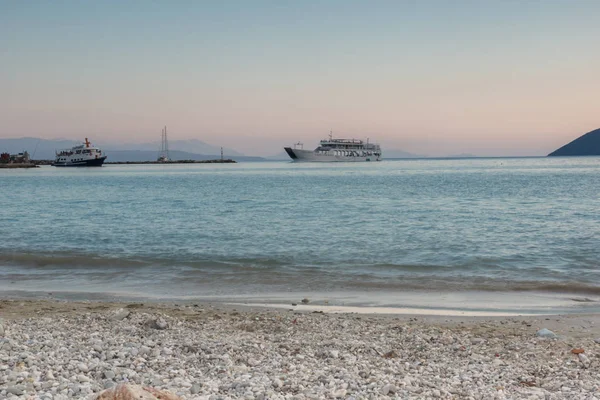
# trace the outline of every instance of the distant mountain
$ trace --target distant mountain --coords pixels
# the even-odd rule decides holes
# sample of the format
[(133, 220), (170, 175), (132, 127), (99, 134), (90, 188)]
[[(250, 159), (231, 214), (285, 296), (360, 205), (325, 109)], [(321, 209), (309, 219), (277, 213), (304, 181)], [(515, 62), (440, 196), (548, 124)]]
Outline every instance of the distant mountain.
[(477, 158), (477, 156), (473, 154), (469, 153), (459, 153), (461, 154), (450, 155), (445, 158)]
[(274, 161), (286, 161), (291, 160), (288, 154), (284, 151), (282, 152), (271, 156), (267, 156), (266, 159)]
[[(169, 149), (199, 154), (219, 154), (220, 157), (221, 147), (212, 145), (196, 139), (192, 139), (190, 140), (169, 140)], [(161, 146), (161, 142), (157, 141), (156, 142), (140, 143), (128, 143), (119, 145), (115, 144), (105, 145), (106, 150), (142, 150), (158, 152)], [(236, 156), (244, 156), (244, 154), (228, 148), (223, 148), (224, 155), (227, 157)]]
[(21, 152), (28, 151), (32, 159), (55, 159), (55, 150), (70, 148), (81, 143), (82, 142), (63, 139), (53, 140), (49, 140), (30, 137), (21, 138), (0, 139), (0, 152), (8, 152), (12, 154)]
[(382, 149), (383, 158), (385, 159), (406, 158), (424, 158), (428, 156), (420, 155), (404, 151), (403, 150), (393, 149), (390, 150)]
[[(56, 150), (67, 149), (82, 143), (83, 141), (63, 139), (52, 140), (29, 137), (24, 138), (0, 139), (0, 153), (7, 152), (13, 154), (28, 151), (33, 160), (54, 160)], [(153, 143), (131, 144), (121, 145), (114, 143), (99, 143), (93, 142), (105, 151), (109, 158), (108, 161), (153, 161), (157, 159), (160, 146), (159, 142)], [(190, 140), (177, 140), (169, 141), (169, 155), (174, 160), (213, 160), (221, 157), (221, 148), (205, 143), (200, 140), (194, 139)], [(250, 157), (231, 149), (223, 148), (223, 156), (238, 161), (265, 161), (263, 157)]]
[[(54, 160), (56, 150), (68, 149), (83, 142), (79, 141), (61, 139), (53, 140), (26, 137), (22, 138), (0, 139), (0, 152), (8, 152), (12, 154), (21, 152), (28, 151), (32, 159), (41, 160)], [(99, 146), (108, 156), (107, 161), (121, 162), (130, 161), (156, 161), (161, 143), (130, 144), (124, 145), (92, 142)], [(198, 140), (189, 140), (185, 141), (169, 141), (171, 160), (203, 160), (220, 158), (220, 147), (210, 145)], [(233, 150), (224, 148), (224, 157), (233, 159), (237, 161), (264, 161), (264, 158), (247, 156)], [(207, 152), (199, 152), (202, 148)]]
[(548, 156), (581, 156), (600, 155), (600, 128), (587, 133), (549, 154)]
[[(132, 161), (136, 162), (151, 161), (156, 161), (157, 157), (157, 151), (141, 150), (106, 150), (107, 162), (123, 162)], [(210, 155), (200, 154), (176, 150), (170, 150), (169, 153), (170, 158), (175, 161), (180, 160), (206, 160), (219, 159), (221, 155)], [(223, 156), (226, 158), (230, 158), (236, 161), (264, 161), (265, 159), (260, 157), (240, 156)]]

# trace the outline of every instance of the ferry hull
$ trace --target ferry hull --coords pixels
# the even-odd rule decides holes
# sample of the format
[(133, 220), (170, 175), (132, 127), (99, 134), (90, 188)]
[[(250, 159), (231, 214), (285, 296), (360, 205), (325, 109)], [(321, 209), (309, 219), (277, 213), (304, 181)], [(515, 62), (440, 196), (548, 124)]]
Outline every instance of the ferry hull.
[(283, 148), (293, 161), (298, 162), (358, 162), (381, 161), (381, 156), (343, 156), (339, 155), (318, 153), (309, 150), (293, 149), (289, 147)]
[(100, 157), (96, 159), (91, 159), (75, 162), (68, 162), (56, 163), (52, 164), (53, 166), (60, 167), (101, 167), (106, 159), (106, 156), (103, 157)]

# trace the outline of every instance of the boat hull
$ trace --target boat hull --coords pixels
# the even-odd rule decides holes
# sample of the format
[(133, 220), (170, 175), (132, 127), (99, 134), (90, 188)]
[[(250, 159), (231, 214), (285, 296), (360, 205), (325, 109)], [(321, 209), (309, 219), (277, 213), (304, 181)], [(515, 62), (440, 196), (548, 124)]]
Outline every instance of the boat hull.
[(98, 158), (85, 160), (74, 162), (69, 162), (71, 161), (65, 162), (51, 164), (54, 166), (57, 167), (98, 167), (102, 166), (107, 157), (105, 155), (104, 157), (100, 157)]
[(339, 155), (318, 153), (314, 151), (299, 149), (293, 149), (289, 147), (283, 148), (293, 161), (298, 162), (359, 162), (380, 161), (382, 156), (374, 156), (376, 155), (367, 156)]

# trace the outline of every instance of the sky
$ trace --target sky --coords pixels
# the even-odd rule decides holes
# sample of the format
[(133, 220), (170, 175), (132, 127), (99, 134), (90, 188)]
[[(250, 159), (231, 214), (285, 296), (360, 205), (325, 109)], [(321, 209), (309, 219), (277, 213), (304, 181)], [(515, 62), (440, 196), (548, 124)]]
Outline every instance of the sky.
[(369, 138), (387, 148), (434, 156), (469, 153), (481, 156), (544, 155), (584, 133), (600, 127), (600, 0), (454, 0), (379, 0), (367, 1), (343, 0), (95, 1), (36, 1), (0, 0), (0, 138), (23, 137), (82, 139), (88, 137), (97, 142), (159, 141), (162, 127), (168, 125), (170, 139), (197, 139), (252, 155), (269, 155), (281, 152), (283, 147), (299, 141), (312, 148), (333, 129), (334, 137)]

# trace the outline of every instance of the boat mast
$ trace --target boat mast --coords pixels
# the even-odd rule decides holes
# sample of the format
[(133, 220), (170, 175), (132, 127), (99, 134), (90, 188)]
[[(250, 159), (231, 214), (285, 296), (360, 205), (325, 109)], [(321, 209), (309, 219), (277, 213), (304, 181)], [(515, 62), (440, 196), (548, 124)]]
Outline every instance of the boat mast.
[(168, 140), (167, 137), (167, 128), (166, 126), (162, 129), (161, 134), (161, 149), (159, 157), (159, 161), (165, 161), (169, 160)]
[(166, 158), (169, 159), (169, 152), (167, 134), (167, 128), (165, 125), (164, 130), (164, 149)]

